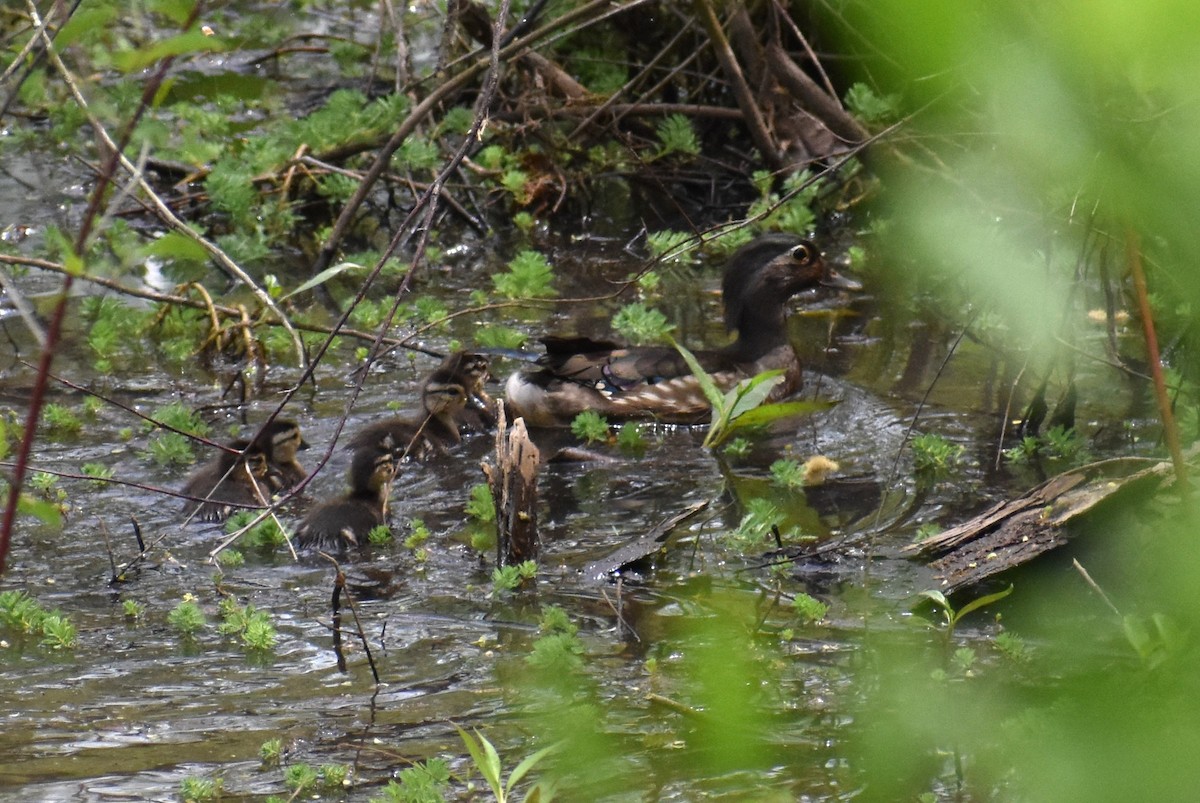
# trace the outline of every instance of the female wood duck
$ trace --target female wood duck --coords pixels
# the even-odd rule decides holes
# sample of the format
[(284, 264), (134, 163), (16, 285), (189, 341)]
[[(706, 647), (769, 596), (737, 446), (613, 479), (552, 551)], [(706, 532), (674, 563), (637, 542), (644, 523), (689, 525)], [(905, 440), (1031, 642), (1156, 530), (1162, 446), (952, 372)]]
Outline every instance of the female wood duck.
[(209, 522), (222, 521), (238, 508), (245, 506), (263, 506), (270, 497), (273, 481), (267, 455), (257, 445), (245, 440), (235, 440), (227, 445), (237, 452), (224, 452), (195, 471), (188, 479), (181, 492), (191, 498), (184, 503), (184, 514)]
[(387, 436), (395, 445), (397, 459), (413, 458), (419, 460), (444, 452), (461, 442), (462, 433), (486, 430), (495, 424), (494, 401), (487, 393), (483, 385), (491, 378), (489, 361), (481, 355), (464, 352), (454, 352), (423, 380), (421, 394), (424, 417), (394, 416), (374, 423), (358, 431), (348, 443), (351, 448), (362, 448), (379, 442)]
[(296, 485), (307, 476), (307, 472), (297, 460), (297, 450), (306, 449), (310, 446), (302, 437), (299, 426), (292, 420), (275, 419), (257, 435), (253, 444), (265, 454), (270, 470), (269, 478), (272, 484), (271, 490), (276, 492), (288, 490)]
[[(624, 348), (614, 343), (583, 338), (542, 338), (547, 353), (538, 358), (538, 368), (518, 371), (506, 383), (506, 402), (514, 416), (521, 416), (532, 426), (567, 426), (580, 411), (592, 410), (610, 419), (649, 418), (678, 423), (704, 422), (711, 408), (685, 361), (675, 349), (666, 347)], [(734, 253), (725, 269), (722, 287), (726, 328), (738, 335), (730, 345), (718, 350), (694, 352), (698, 361), (724, 391), (741, 380), (767, 370), (784, 369), (784, 380), (772, 391), (771, 401), (793, 394), (800, 384), (800, 362), (788, 340), (785, 306), (790, 298), (804, 290), (819, 286), (851, 290), (862, 289), (860, 284), (844, 278), (824, 263), (814, 243), (791, 234), (777, 233), (761, 235)]]
[(337, 500), (324, 503), (311, 510), (296, 531), (296, 544), (298, 548), (337, 552), (366, 544), (368, 533), (377, 526), (387, 523), (387, 501), (396, 469), (391, 443), (385, 439), (382, 443), (359, 449), (354, 454), (349, 474), (350, 492)]

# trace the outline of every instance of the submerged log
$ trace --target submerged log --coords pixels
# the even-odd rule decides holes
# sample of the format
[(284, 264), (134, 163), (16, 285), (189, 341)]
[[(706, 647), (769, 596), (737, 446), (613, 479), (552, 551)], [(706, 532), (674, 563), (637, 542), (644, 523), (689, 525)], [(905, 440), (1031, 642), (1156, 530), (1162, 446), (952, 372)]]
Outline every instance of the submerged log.
[(537, 524), (537, 473), (540, 460), (540, 452), (530, 439), (523, 418), (516, 418), (511, 428), (507, 427), (503, 406), (498, 404), (495, 465), (485, 462), (481, 465), (494, 501), (497, 529), (497, 565), (502, 566), (537, 560), (540, 549)]
[(633, 564), (644, 560), (666, 550), (671, 536), (680, 525), (708, 507), (710, 502), (704, 501), (692, 505), (660, 522), (645, 534), (636, 537), (599, 560), (593, 561), (583, 568), (584, 579), (601, 582), (612, 578), (622, 570)]
[(908, 546), (903, 550), (915, 557), (938, 557), (930, 563), (943, 593), (949, 595), (1028, 562), (1041, 555), (1068, 543), (1074, 532), (1070, 525), (1083, 521), (1101, 505), (1150, 493), (1165, 480), (1175, 475), (1170, 461), (1158, 462), (1149, 458), (1117, 458), (1087, 465), (1059, 474), (1015, 499), (999, 503), (965, 522)]

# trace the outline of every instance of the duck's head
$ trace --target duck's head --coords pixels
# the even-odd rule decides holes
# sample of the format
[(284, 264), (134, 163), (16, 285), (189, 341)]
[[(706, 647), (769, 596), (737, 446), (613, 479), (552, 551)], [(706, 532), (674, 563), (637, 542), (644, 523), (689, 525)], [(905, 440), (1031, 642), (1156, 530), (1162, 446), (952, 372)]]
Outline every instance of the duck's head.
[(467, 390), (454, 374), (438, 369), (429, 375), (422, 386), (422, 403), (427, 415), (453, 426), (456, 415), (466, 408), (470, 396)]
[(782, 323), (785, 301), (804, 290), (821, 286), (845, 290), (860, 290), (860, 284), (841, 275), (825, 262), (814, 243), (793, 234), (773, 233), (759, 236), (736, 251), (730, 259), (724, 274), (722, 291), (725, 307), (725, 320), (727, 328), (745, 335), (758, 318), (768, 320), (772, 323)]
[(359, 494), (368, 494), (386, 497), (391, 482), (395, 475), (396, 465), (393, 449), (392, 439), (389, 435), (378, 446), (369, 446), (358, 449), (353, 456), (349, 474), (350, 485), (353, 492)]
[(275, 463), (289, 463), (295, 460), (297, 451), (308, 448), (309, 444), (303, 439), (298, 424), (292, 420), (275, 419), (259, 434), (254, 443), (266, 456), (269, 461)]
[(452, 353), (445, 358), (435, 373), (442, 373), (447, 377), (459, 382), (469, 394), (479, 394), (484, 392), (484, 385), (493, 379), (490, 370), (490, 362), (484, 355), (468, 352), (459, 351)]
[(228, 442), (227, 447), (242, 453), (240, 455), (233, 452), (226, 452), (222, 462), (222, 469), (225, 470), (238, 465), (244, 466), (251, 476), (258, 480), (266, 478), (270, 471), (270, 466), (267, 454), (260, 448), (257, 442), (241, 439)]

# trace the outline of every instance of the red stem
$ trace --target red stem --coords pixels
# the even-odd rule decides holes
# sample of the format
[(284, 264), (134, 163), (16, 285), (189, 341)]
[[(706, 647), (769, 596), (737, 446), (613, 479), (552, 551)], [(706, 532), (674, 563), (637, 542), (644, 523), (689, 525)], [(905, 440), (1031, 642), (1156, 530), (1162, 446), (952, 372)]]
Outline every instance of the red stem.
[(1147, 286), (1141, 258), (1140, 237), (1130, 228), (1127, 232), (1127, 259), (1132, 276), (1146, 343), (1147, 355), (1156, 398), (1164, 428), (1165, 440), (1175, 469), (1177, 488), (1187, 489), (1187, 467), (1183, 457), (1176, 421), (1172, 412), (1161, 362), (1158, 344), (1148, 297)]

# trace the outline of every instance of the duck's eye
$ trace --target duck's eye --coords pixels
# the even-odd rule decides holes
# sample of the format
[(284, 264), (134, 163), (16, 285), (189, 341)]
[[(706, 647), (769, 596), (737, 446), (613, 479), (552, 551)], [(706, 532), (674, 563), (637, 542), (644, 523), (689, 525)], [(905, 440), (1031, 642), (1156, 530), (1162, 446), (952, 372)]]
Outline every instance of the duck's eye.
[(796, 262), (804, 264), (812, 261), (815, 255), (815, 249), (810, 243), (804, 242), (792, 248), (791, 255)]

